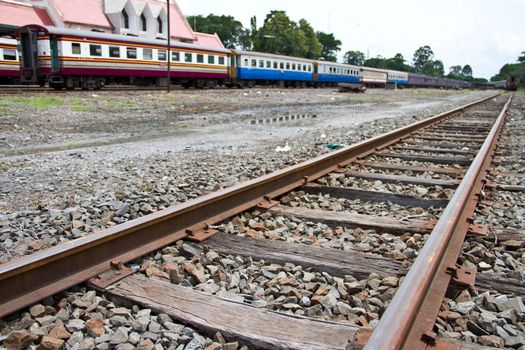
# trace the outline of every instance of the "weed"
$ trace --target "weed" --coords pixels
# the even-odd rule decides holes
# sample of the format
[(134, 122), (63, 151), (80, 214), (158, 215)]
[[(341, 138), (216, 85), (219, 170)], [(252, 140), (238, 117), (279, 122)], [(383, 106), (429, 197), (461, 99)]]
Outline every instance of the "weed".
[(65, 146), (65, 147), (69, 149), (73, 149), (73, 148), (77, 147), (77, 142), (75, 141), (70, 141), (66, 143)]

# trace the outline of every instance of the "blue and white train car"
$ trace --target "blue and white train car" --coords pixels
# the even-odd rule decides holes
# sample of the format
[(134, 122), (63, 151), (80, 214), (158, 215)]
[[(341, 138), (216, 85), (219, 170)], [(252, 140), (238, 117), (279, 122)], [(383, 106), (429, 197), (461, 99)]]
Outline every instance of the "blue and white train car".
[(242, 51), (233, 52), (234, 72), (234, 78), (238, 85), (240, 81), (242, 85), (252, 86), (257, 83), (281, 82), (305, 85), (312, 82), (314, 71), (314, 61), (309, 59), (298, 58), (265, 53)]
[(320, 83), (360, 83), (360, 67), (356, 66), (332, 62), (318, 61), (317, 64), (317, 80), (315, 76), (313, 81), (317, 81)]
[(408, 85), (408, 72), (405, 72), (388, 70), (387, 82), (390, 83), (396, 83), (397, 85), (401, 85), (403, 86)]

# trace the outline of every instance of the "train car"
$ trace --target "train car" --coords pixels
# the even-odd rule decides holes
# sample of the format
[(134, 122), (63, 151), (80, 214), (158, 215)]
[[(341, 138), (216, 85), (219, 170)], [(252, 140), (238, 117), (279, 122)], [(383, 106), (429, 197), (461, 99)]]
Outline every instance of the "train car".
[(234, 80), (230, 85), (245, 86), (252, 87), (258, 84), (267, 84), (289, 86), (304, 86), (311, 85), (313, 81), (315, 65), (313, 60), (265, 53), (246, 51), (233, 51), (232, 55), (233, 69), (235, 73)]
[[(98, 89), (109, 83), (145, 85), (166, 85), (168, 80), (167, 65), (167, 42), (162, 40), (151, 40), (121, 35), (33, 25), (21, 27), (17, 33), (20, 43), (22, 58), (20, 63), (22, 83), (37, 83), (41, 85), (48, 83), (50, 87), (58, 89), (66, 88), (71, 89), (78, 87), (84, 89), (93, 88)], [(171, 42), (170, 78), (172, 82), (186, 87), (193, 86), (201, 88), (223, 84), (229, 77), (229, 50), (177, 42)]]
[(516, 76), (508, 76), (505, 82), (505, 88), (510, 91), (515, 91), (519, 88), (518, 87), (520, 81), (520, 78)]
[(435, 88), (440, 88), (446, 86), (446, 81), (441, 78), (419, 74), (413, 73), (408, 73), (408, 86), (412, 87)]
[(321, 85), (334, 85), (340, 83), (345, 83), (356, 84), (360, 83), (360, 75), (361, 67), (353, 65), (341, 64), (333, 62), (320, 61), (316, 63), (317, 67), (317, 79), (314, 75), (314, 81), (318, 82)]
[(379, 69), (367, 67), (361, 67), (361, 82), (366, 85), (369, 86), (384, 87), (387, 82), (387, 75), (388, 75), (386, 70)]
[(408, 72), (405, 72), (388, 70), (387, 73), (387, 79), (388, 83), (396, 83), (397, 85), (406, 86), (408, 83)]
[(20, 76), (19, 59), (17, 48), (17, 42), (15, 39), (5, 38), (0, 38), (0, 84), (5, 84), (16, 83), (19, 79)]

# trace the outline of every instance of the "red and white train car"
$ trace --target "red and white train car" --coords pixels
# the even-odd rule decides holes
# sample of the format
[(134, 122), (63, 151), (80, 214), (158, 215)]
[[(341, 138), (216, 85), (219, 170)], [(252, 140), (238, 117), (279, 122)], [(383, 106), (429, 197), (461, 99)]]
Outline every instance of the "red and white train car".
[[(32, 25), (19, 28), (18, 36), (23, 54), (20, 62), (21, 82), (26, 83), (37, 83), (41, 85), (47, 83), (52, 87), (59, 89), (64, 88), (72, 89), (78, 87), (85, 89), (92, 88), (99, 88), (109, 83), (156, 85), (165, 85), (168, 80), (168, 65), (167, 42), (162, 40), (151, 40), (129, 36)], [(177, 42), (171, 42), (170, 81), (186, 86), (211, 87), (223, 84), (229, 77), (229, 50)]]
[(5, 38), (0, 38), (0, 83), (4, 84), (16, 82), (20, 76), (19, 61), (17, 47), (17, 41), (13, 39)]
[(361, 82), (369, 86), (374, 86), (383, 87), (386, 85), (388, 78), (388, 71), (380, 69), (373, 68), (367, 67), (361, 67)]

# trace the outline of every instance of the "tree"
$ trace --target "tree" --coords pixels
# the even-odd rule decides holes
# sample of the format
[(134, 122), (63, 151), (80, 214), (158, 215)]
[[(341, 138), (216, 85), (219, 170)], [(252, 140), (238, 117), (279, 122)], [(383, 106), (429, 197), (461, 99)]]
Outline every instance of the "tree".
[(405, 60), (402, 54), (398, 53), (392, 58), (391, 58), (384, 60), (383, 64), (383, 68), (392, 70), (403, 71), (410, 71), (410, 67), (405, 63)]
[(432, 65), (432, 60), (434, 56), (434, 54), (431, 48), (427, 45), (425, 45), (416, 50), (413, 57), (413, 63), (414, 67), (417, 72), (422, 72), (423, 68), (426, 64), (430, 62)]
[(226, 48), (231, 48), (231, 49), (239, 47), (243, 49), (249, 49), (251, 45), (250, 40), (249, 30), (245, 29), (240, 21), (235, 20), (235, 18), (231, 16), (218, 16), (211, 14), (206, 17), (200, 15), (196, 16), (188, 16), (187, 19), (190, 24), (197, 27), (193, 30), (205, 33), (212, 34), (217, 33)]
[(382, 56), (378, 56), (374, 58), (370, 58), (366, 60), (365, 60), (363, 65), (367, 67), (376, 68), (384, 68), (384, 64), (385, 60)]
[(317, 59), (320, 57), (323, 50), (323, 46), (318, 39), (316, 34), (314, 30), (308, 21), (302, 18), (299, 22), (299, 28), (304, 34), (306, 41), (306, 52), (301, 56), (303, 57), (313, 59)]
[(306, 20), (300, 20), (298, 24), (294, 22), (288, 17), (284, 11), (271, 11), (266, 17), (262, 27), (256, 29), (256, 22), (252, 19), (252, 33), (253, 49), (256, 51), (266, 52), (291, 56), (311, 58), (318, 58), (322, 50), (322, 46), (318, 40), (312, 27)]
[(449, 69), (449, 75), (452, 75), (461, 76), (462, 72), (462, 68), (461, 65), (457, 65), (455, 66), (451, 66)]
[(362, 66), (364, 64), (365, 60), (365, 55), (363, 52), (357, 51), (349, 51), (347, 52), (346, 52), (343, 59), (343, 63), (349, 64)]
[(518, 58), (518, 62), (523, 63), (525, 63), (525, 51), (524, 50), (521, 54), (523, 55), (519, 57)]
[(320, 56), (327, 61), (336, 62), (337, 60), (336, 52), (339, 52), (341, 48), (342, 42), (334, 37), (333, 33), (326, 33), (318, 31), (316, 34), (317, 40), (319, 41), (323, 48)]
[(426, 75), (439, 77), (444, 75), (444, 69), (442, 61), (438, 60), (430, 60), (426, 62), (425, 63), (419, 72)]
[(472, 79), (473, 73), (473, 71), (470, 65), (466, 64), (462, 69), (462, 75), (467, 79)]

